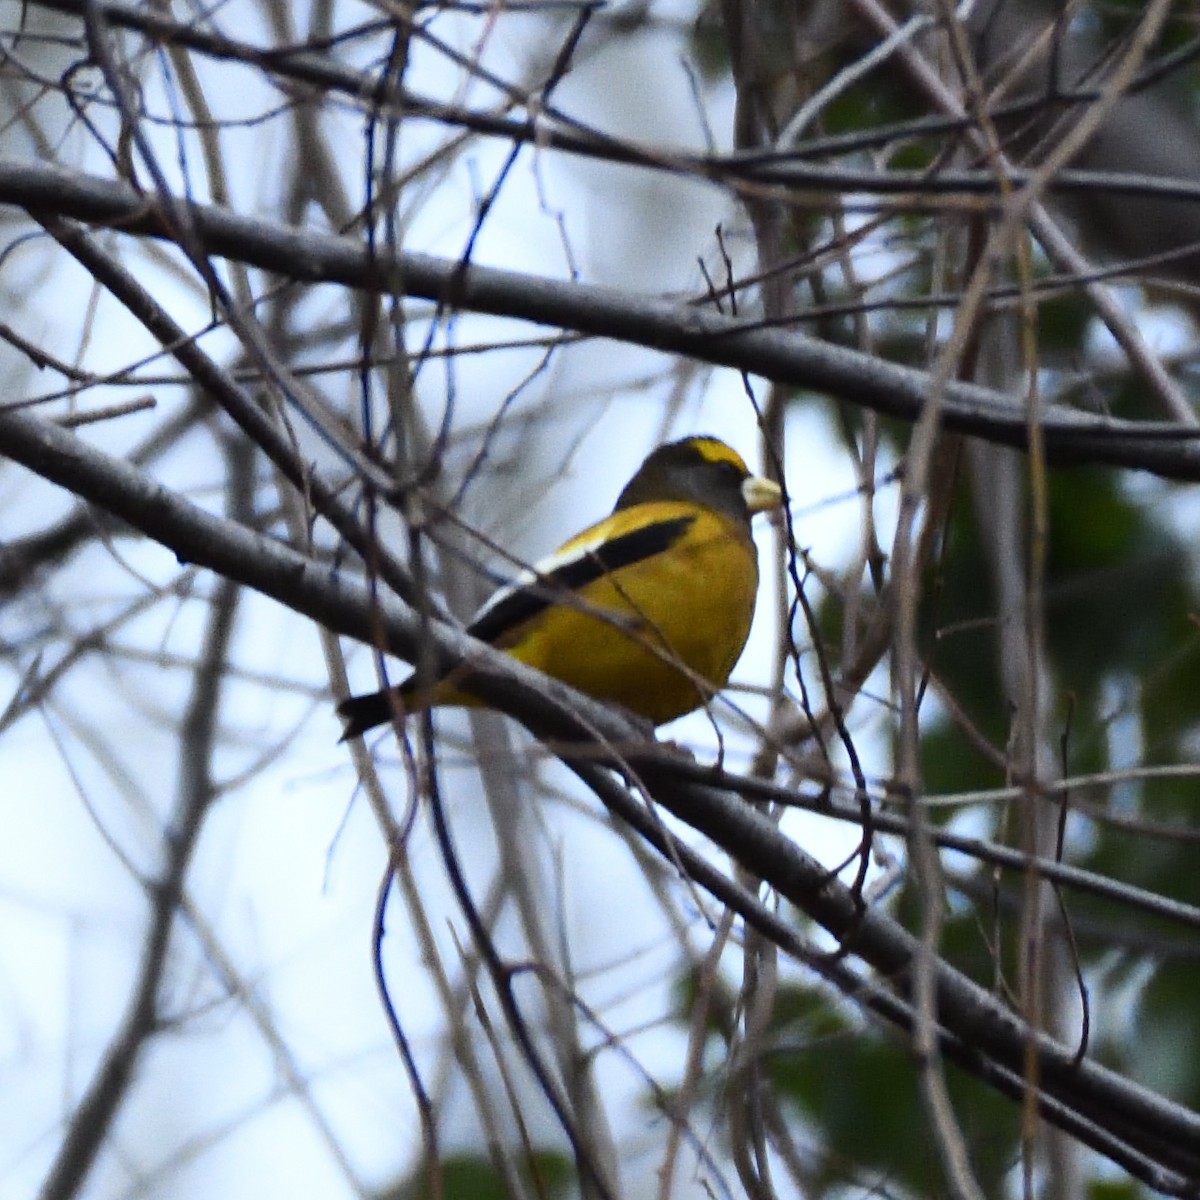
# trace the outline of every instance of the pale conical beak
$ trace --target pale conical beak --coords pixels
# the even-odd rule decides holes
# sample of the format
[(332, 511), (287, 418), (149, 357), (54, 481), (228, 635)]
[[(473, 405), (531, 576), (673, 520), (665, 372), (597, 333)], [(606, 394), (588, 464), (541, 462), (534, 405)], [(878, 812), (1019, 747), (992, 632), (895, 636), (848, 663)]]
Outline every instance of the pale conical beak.
[(741, 483), (741, 491), (750, 515), (777, 509), (782, 505), (782, 491), (776, 483), (763, 477), (749, 476)]

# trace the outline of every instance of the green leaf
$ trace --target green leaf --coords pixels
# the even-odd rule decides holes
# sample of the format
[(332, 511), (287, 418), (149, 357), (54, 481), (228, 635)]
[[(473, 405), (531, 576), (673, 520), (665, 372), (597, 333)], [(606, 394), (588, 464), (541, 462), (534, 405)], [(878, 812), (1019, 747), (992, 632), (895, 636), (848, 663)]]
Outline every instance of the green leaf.
[[(427, 1200), (440, 1190), (441, 1200), (513, 1200), (500, 1175), (486, 1155), (462, 1152), (445, 1155), (437, 1166), (437, 1188), (426, 1163), (422, 1163), (412, 1175), (377, 1194), (376, 1200)], [(571, 1160), (557, 1151), (535, 1150), (531, 1156), (515, 1150), (512, 1156), (520, 1176), (539, 1200), (558, 1200), (571, 1190), (575, 1176)]]

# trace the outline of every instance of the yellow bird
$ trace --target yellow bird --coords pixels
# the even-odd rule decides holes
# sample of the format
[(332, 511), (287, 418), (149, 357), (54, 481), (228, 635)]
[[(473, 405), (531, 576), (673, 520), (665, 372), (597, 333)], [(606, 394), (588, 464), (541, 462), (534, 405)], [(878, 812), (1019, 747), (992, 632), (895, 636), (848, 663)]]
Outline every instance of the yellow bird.
[[(698, 436), (660, 446), (652, 452), (620, 494), (612, 514), (568, 540), (559, 549), (492, 596), (469, 625), (469, 634), (598, 700), (616, 703), (657, 726), (702, 706), (726, 684), (749, 635), (758, 587), (757, 555), (751, 535), (751, 516), (781, 506), (782, 493), (774, 482), (752, 475), (737, 453), (717, 438)], [(391, 689), (348, 699), (339, 706), (346, 740), (424, 706), (472, 706), (481, 704), (462, 689), (470, 674), (465, 664), (419, 693), (413, 676)]]

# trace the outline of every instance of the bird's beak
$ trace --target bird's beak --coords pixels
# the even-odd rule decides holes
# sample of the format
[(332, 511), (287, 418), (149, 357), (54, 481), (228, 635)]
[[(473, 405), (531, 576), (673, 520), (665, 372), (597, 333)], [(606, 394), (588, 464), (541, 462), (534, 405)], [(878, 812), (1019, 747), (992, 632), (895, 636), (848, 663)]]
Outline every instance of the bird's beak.
[(782, 491), (776, 483), (763, 477), (749, 476), (741, 483), (741, 491), (750, 515), (777, 509), (782, 505)]

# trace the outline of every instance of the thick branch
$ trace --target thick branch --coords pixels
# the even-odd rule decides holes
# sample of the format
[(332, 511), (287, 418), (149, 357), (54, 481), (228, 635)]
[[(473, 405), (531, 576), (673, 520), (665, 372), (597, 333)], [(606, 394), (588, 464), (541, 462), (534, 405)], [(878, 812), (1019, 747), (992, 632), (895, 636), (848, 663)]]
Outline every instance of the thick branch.
[[(339, 283), (352, 288), (430, 299), (460, 309), (516, 318), (678, 354), (835, 397), (906, 421), (916, 421), (935, 385), (928, 374), (794, 332), (767, 328), (685, 304), (643, 297), (612, 289), (475, 266), (422, 254), (375, 254), (357, 241), (242, 216), (222, 207), (193, 205), (194, 232), (204, 250), (305, 283)], [(1086, 415), (1064, 407), (1045, 406), (1041, 425), (1048, 461), (1061, 465), (1097, 463), (1142, 469), (1167, 478), (1200, 480), (1200, 430), (1180, 424), (1120, 421)], [(60, 168), (0, 159), (0, 203), (57, 213), (133, 235), (163, 237), (170, 225), (155, 201), (125, 185)], [(1004, 394), (968, 383), (947, 382), (940, 410), (946, 428), (1025, 450), (1029, 438), (1025, 414)]]

